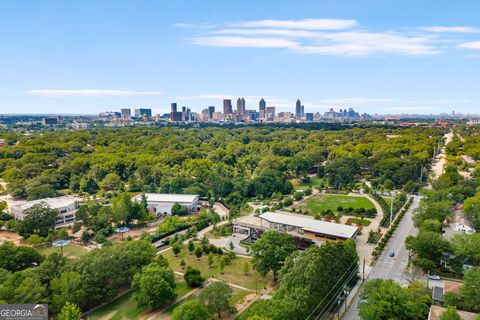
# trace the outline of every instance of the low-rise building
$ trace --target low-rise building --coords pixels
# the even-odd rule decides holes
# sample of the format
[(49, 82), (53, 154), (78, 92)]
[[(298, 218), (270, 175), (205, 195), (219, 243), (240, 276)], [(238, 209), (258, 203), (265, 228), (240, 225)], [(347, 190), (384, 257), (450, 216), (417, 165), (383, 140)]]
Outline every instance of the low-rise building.
[(324, 221), (316, 220), (311, 217), (288, 213), (270, 212), (266, 212), (256, 217), (251, 216), (237, 219), (233, 227), (234, 232), (245, 234), (253, 240), (258, 239), (263, 232), (267, 230), (275, 230), (291, 234), (295, 238), (298, 247), (303, 248), (307, 247), (312, 244), (320, 244), (324, 242), (336, 241), (355, 240), (359, 229), (358, 227)]
[(9, 210), (11, 215), (13, 216), (15, 220), (23, 220), (25, 217), (25, 211), (35, 205), (40, 204), (44, 204), (53, 209), (58, 210), (59, 214), (56, 223), (56, 227), (63, 227), (71, 225), (75, 222), (75, 214), (78, 208), (79, 199), (73, 196), (60, 196), (62, 197), (47, 198), (24, 202), (24, 203), (12, 205)]
[[(198, 209), (199, 205), (199, 195), (191, 194), (175, 194), (153, 193), (144, 193), (146, 200), (148, 209), (155, 212), (158, 215), (171, 215), (172, 208), (175, 203), (177, 203), (186, 208), (190, 211), (194, 211)], [(140, 202), (142, 198), (142, 193), (133, 198), (133, 201)]]

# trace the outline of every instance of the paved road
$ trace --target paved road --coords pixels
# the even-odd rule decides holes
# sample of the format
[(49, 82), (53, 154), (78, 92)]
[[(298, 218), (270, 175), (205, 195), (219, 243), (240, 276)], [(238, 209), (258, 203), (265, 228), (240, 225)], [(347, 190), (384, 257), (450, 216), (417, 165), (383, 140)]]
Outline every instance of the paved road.
[[(406, 237), (417, 234), (418, 230), (414, 227), (412, 218), (414, 209), (418, 207), (420, 200), (420, 196), (415, 196), (411, 206), (407, 211), (404, 217), (398, 226), (377, 262), (370, 273), (367, 277), (367, 280), (375, 278), (386, 279), (391, 279), (403, 284), (408, 284), (407, 280), (402, 276), (408, 262), (408, 252), (404, 244)], [(356, 320), (360, 319), (358, 313), (358, 303), (360, 299), (360, 293), (357, 293), (350, 305), (343, 319), (348, 320)], [(396, 254), (394, 258), (388, 257), (388, 252), (392, 251)]]

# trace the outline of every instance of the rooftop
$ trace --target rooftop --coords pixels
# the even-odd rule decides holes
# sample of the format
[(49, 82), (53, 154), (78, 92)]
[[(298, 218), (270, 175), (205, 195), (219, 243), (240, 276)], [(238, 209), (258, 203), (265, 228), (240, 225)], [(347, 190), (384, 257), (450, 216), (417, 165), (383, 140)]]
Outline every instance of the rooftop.
[[(194, 202), (196, 198), (200, 195), (192, 194), (176, 194), (154, 193), (145, 193), (145, 194), (147, 201), (155, 202), (159, 202), (176, 203), (174, 202), (183, 203), (189, 203)], [(136, 200), (140, 200), (142, 196), (142, 194), (140, 194), (136, 196), (135, 197)]]
[(58, 209), (63, 207), (68, 206), (77, 201), (79, 201), (79, 199), (73, 196), (61, 196), (59, 197), (49, 198), (45, 198), (31, 201), (27, 201), (23, 203), (17, 204), (12, 206), (12, 209), (15, 209), (23, 211), (26, 210), (31, 207), (38, 204), (43, 203), (47, 204), (48, 206), (54, 209)]
[(303, 229), (304, 231), (308, 231), (321, 234), (325, 234), (343, 238), (353, 238), (358, 231), (358, 227), (346, 225), (323, 221), (312, 219), (314, 218), (294, 214), (273, 212), (266, 212), (260, 215), (261, 219), (269, 221), (269, 222), (293, 226)]

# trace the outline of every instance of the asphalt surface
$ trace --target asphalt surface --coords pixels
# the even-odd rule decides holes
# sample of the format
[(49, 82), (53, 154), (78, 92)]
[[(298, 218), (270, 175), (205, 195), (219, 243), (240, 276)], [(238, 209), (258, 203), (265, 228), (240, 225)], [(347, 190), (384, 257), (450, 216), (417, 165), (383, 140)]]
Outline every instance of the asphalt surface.
[[(420, 200), (420, 196), (415, 196), (413, 202), (395, 231), (380, 257), (368, 276), (367, 275), (367, 280), (376, 278), (383, 279), (391, 279), (404, 285), (408, 284), (408, 282), (403, 275), (407, 265), (409, 253), (405, 246), (404, 242), (407, 237), (411, 235), (415, 235), (419, 232), (414, 226), (412, 218), (413, 216), (413, 211), (418, 207)], [(358, 312), (358, 304), (360, 300), (361, 293), (357, 293), (343, 317), (346, 320), (356, 320), (360, 319)], [(389, 257), (388, 255), (391, 250), (395, 253), (395, 257)]]

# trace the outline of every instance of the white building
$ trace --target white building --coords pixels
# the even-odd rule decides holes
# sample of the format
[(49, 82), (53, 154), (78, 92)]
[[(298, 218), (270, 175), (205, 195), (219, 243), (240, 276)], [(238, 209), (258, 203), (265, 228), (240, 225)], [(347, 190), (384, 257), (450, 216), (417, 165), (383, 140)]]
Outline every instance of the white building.
[(75, 214), (78, 208), (79, 199), (72, 196), (61, 196), (61, 197), (38, 199), (38, 200), (29, 201), (19, 204), (12, 205), (10, 208), (10, 214), (17, 220), (23, 220), (25, 216), (25, 211), (35, 205), (40, 204), (44, 204), (50, 207), (50, 208), (58, 210), (59, 214), (56, 223), (56, 227), (63, 227), (71, 225), (75, 222)]
[(460, 222), (462, 223), (455, 223), (452, 227), (453, 230), (457, 232), (469, 234), (472, 234), (476, 232), (469, 224), (465, 222)]
[[(151, 193), (146, 193), (145, 195), (147, 203), (147, 208), (152, 211), (154, 211), (158, 215), (171, 215), (172, 206), (177, 203), (191, 211), (198, 209), (199, 205), (199, 196), (192, 194), (173, 194)], [(142, 198), (142, 193), (133, 198), (133, 201), (140, 202)]]

